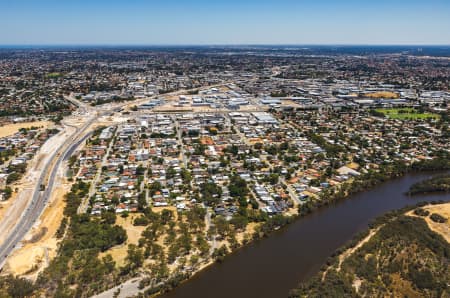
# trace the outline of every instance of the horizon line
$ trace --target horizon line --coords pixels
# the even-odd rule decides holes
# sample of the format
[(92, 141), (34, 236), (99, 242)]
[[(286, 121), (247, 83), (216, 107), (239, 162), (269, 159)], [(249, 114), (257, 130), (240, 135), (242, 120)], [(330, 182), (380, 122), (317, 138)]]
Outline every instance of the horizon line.
[(0, 48), (27, 47), (159, 47), (163, 46), (166, 47), (188, 47), (192, 46), (201, 47), (223, 47), (240, 46), (244, 47), (253, 46), (257, 47), (260, 46), (293, 46), (297, 47), (314, 46), (323, 46), (328, 47), (339, 46), (343, 47), (360, 46), (368, 46), (377, 47), (381, 46), (392, 47), (435, 47), (439, 46), (446, 47), (450, 47), (450, 44), (438, 44), (440, 43), (432, 44), (417, 44), (413, 43), (409, 44), (402, 44), (388, 43), (384, 44), (356, 43), (305, 43), (304, 44), (298, 43), (247, 43), (188, 43), (184, 44), (170, 43), (150, 43), (146, 44), (132, 43), (101, 43), (97, 44), (93, 43), (65, 43), (57, 44), (59, 43), (27, 44), (0, 44)]

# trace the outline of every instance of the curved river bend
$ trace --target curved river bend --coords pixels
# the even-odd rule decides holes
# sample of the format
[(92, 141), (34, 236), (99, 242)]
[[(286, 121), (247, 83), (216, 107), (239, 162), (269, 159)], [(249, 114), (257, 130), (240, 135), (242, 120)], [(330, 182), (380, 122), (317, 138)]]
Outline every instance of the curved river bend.
[(388, 211), (417, 203), (421, 201), (444, 200), (449, 201), (450, 194), (431, 194), (408, 197), (403, 195), (413, 183), (430, 177), (436, 173), (411, 174), (384, 183), (373, 189), (353, 195), (349, 198), (323, 208), (311, 214), (296, 221), (280, 231), (273, 234), (268, 238), (249, 245), (228, 256), (222, 264), (215, 264), (197, 274), (188, 281), (169, 293), (159, 296), (166, 298), (230, 298), (249, 297), (262, 298), (287, 297), (289, 290), (316, 273), (334, 251), (351, 239), (359, 232), (367, 228), (370, 221)]

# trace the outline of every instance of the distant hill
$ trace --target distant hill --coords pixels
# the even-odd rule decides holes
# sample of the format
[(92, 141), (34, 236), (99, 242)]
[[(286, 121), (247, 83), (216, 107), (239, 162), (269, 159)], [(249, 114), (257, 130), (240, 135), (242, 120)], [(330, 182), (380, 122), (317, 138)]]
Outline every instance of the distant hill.
[(450, 250), (450, 244), (439, 234), (432, 231), (422, 217), (413, 217), (402, 214), (394, 217), (386, 217), (384, 222), (374, 229), (361, 241), (353, 242), (354, 246), (344, 251), (332, 261), (330, 266), (307, 282), (301, 284), (289, 294), (291, 298), (296, 297), (450, 297), (450, 268), (449, 264)]

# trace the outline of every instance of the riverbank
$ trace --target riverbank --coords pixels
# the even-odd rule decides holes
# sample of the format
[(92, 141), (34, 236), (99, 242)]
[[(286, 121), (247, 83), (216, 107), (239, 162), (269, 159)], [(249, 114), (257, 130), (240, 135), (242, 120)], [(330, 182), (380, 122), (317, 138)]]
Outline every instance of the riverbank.
[(274, 233), (269, 237), (246, 246), (226, 258), (222, 264), (210, 266), (190, 279), (171, 292), (165, 294), (160, 297), (184, 297), (188, 296), (203, 297), (228, 297), (232, 295), (239, 297), (279, 297), (286, 296), (289, 289), (295, 286), (299, 280), (305, 280), (319, 270), (323, 263), (341, 246), (360, 232), (366, 229), (372, 218), (388, 211), (419, 202), (423, 200), (427, 201), (440, 200), (445, 198), (437, 194), (410, 198), (404, 195), (405, 191), (414, 183), (429, 177), (429, 173), (410, 173), (382, 184), (368, 191), (351, 195), (349, 199), (335, 202), (317, 210), (309, 215), (300, 218), (284, 229)]
[(446, 174), (438, 175), (426, 180), (413, 184), (410, 188), (408, 192), (409, 195), (414, 195), (427, 193), (438, 192), (450, 192), (450, 174)]
[[(208, 282), (191, 294), (197, 297), (228, 297), (237, 291), (242, 291), (246, 293), (246, 297), (253, 297), (247, 292), (251, 283), (258, 287), (262, 287), (263, 292), (253, 289), (259, 295), (254, 297), (280, 297), (281, 285), (285, 295), (295, 284), (285, 285), (293, 277), (298, 277), (298, 270), (303, 271), (303, 265), (296, 264), (299, 258), (308, 265), (308, 275), (320, 268), (320, 263), (333, 253), (326, 244), (329, 240), (332, 247), (336, 242), (342, 245), (341, 241), (353, 236), (358, 225), (351, 220), (365, 220), (376, 215), (369, 212), (378, 212), (380, 207), (390, 207), (392, 202), (386, 201), (380, 205), (380, 200), (384, 201), (390, 194), (398, 195), (398, 200), (403, 200), (405, 190), (409, 188), (411, 184), (418, 181), (417, 177), (429, 178), (429, 174), (408, 174), (404, 177), (394, 179), (368, 191), (351, 195), (349, 199), (331, 201), (309, 215), (300, 217), (290, 225), (293, 219), (288, 219), (284, 217), (274, 217), (263, 223), (264, 227), (255, 231), (253, 239), (265, 238), (261, 241), (252, 241), (251, 245), (246, 245), (226, 256), (223, 264), (210, 266), (199, 272), (200, 267), (194, 268), (193, 275), (181, 273), (170, 278), (161, 288), (149, 289), (148, 294), (153, 294), (157, 290), (167, 290), (176, 287), (167, 297), (178, 297), (176, 293), (182, 292), (181, 297), (185, 297), (186, 287), (218, 270), (222, 274), (224, 270), (227, 274), (218, 278), (218, 280), (233, 279), (227, 283), (229, 290), (222, 291), (228, 296), (222, 296), (214, 291), (206, 291), (202, 288), (215, 284), (217, 280), (206, 277)], [(72, 233), (77, 234), (82, 229), (87, 231), (99, 224), (109, 234), (110, 228), (117, 228), (96, 221), (89, 222), (83, 217), (71, 215), (77, 222), (70, 221)], [(99, 280), (98, 286), (105, 289), (113, 283), (118, 282), (123, 282), (134, 276), (118, 275), (115, 269), (107, 277), (109, 282)], [(87, 243), (91, 237), (73, 242), (68, 238), (62, 246), (66, 254), (73, 250), (78, 243)], [(338, 216), (324, 216), (330, 211), (341, 210), (342, 206), (351, 209)], [(50, 284), (54, 274), (59, 274), (59, 267), (51, 266), (47, 272)], [(100, 266), (104, 266), (106, 270), (112, 270), (111, 264), (108, 259), (102, 258)], [(95, 250), (90, 250), (91, 253), (83, 257), (91, 262), (97, 259)], [(78, 200), (70, 200), (70, 205), (65, 209), (75, 212)], [(358, 206), (358, 197), (370, 197), (364, 204), (373, 206)], [(247, 253), (264, 246), (264, 254)], [(304, 235), (292, 234), (301, 224)], [(395, 186), (380, 194), (378, 192), (393, 184), (399, 183), (401, 187)], [(79, 274), (90, 271), (89, 267), (79, 267)], [(287, 242), (282, 239), (287, 235), (292, 238)], [(244, 286), (237, 278), (248, 281)], [(124, 243), (123, 239), (117, 238), (118, 244)], [(191, 278), (179, 286), (181, 282), (191, 276)], [(234, 259), (239, 259), (239, 264), (234, 263)], [(231, 267), (236, 266), (231, 272), (227, 270)], [(401, 204), (407, 204), (409, 198)], [(378, 193), (375, 197), (370, 196), (374, 193)], [(222, 287), (223, 283), (214, 286)], [(270, 234), (272, 237), (264, 237)], [(317, 262), (312, 264), (313, 259)], [(284, 229), (279, 228), (286, 225)], [(286, 276), (289, 271), (291, 275)], [(309, 267), (314, 264), (314, 268)]]
[[(305, 204), (299, 206), (299, 211), (297, 216), (285, 217), (275, 220), (269, 219), (269, 221), (262, 224), (252, 235), (252, 240), (249, 245), (254, 244), (255, 240), (268, 237), (269, 235), (290, 223), (313, 212), (325, 206), (336, 203), (347, 198), (351, 195), (374, 187), (382, 183), (402, 176), (409, 172), (418, 170), (408, 166), (395, 164), (382, 167), (376, 172), (370, 171), (352, 180), (352, 183), (343, 184), (333, 192), (328, 192), (320, 196), (320, 200), (309, 201)], [(145, 295), (154, 295), (163, 293), (173, 289), (180, 283), (188, 282), (188, 280), (177, 281), (177, 285), (172, 285), (168, 287), (159, 284), (157, 288), (151, 288), (144, 291)], [(189, 278), (198, 274), (208, 268), (210, 264), (192, 272), (185, 276)], [(235, 253), (240, 249), (243, 249), (242, 245), (239, 245), (231, 250), (228, 255)]]
[[(293, 298), (306, 296), (343, 297), (389, 296), (400, 297), (404, 296), (413, 297), (425, 296), (440, 297), (446, 290), (448, 278), (447, 265), (449, 259), (450, 245), (445, 235), (429, 226), (431, 222), (428, 216), (417, 216), (414, 211), (418, 209), (437, 212), (448, 220), (450, 213), (441, 211), (450, 209), (450, 203), (426, 205), (420, 204), (414, 207), (407, 207), (384, 215), (376, 220), (365, 238), (356, 237), (351, 244), (340, 249), (341, 253), (332, 260), (322, 274), (318, 273), (310, 280), (300, 285), (288, 295)], [(436, 225), (444, 225), (444, 223), (432, 223)]]

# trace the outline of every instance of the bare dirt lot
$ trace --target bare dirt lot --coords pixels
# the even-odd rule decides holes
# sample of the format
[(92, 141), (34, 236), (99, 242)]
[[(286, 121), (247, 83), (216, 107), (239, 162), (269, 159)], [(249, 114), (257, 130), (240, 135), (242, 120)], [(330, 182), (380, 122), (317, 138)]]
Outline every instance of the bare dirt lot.
[(17, 182), (11, 186), (14, 190), (17, 189), (17, 195), (15, 195), (6, 202), (1, 204), (0, 219), (0, 241), (7, 236), (9, 231), (14, 227), (15, 222), (19, 219), (29, 202), (41, 172), (51, 156), (49, 153), (53, 152), (59, 145), (65, 141), (68, 134), (74, 128), (70, 128), (63, 132), (56, 135), (47, 140), (41, 148), (29, 163), (26, 174)]
[(22, 128), (29, 128), (33, 126), (36, 127), (41, 127), (45, 128), (49, 127), (52, 123), (48, 121), (36, 121), (34, 122), (27, 122), (10, 124), (3, 126), (0, 127), (0, 138), (5, 137), (12, 135)]
[(71, 184), (60, 179), (58, 184), (53, 193), (50, 203), (41, 216), (39, 221), (26, 236), (22, 243), (22, 247), (14, 252), (9, 258), (5, 268), (6, 273), (11, 273), (15, 275), (22, 275), (32, 279), (36, 278), (38, 273), (45, 268), (56, 255), (57, 251), (58, 239), (54, 236), (61, 223), (63, 216), (63, 212), (65, 204), (64, 199), (64, 194), (68, 192)]
[(379, 91), (381, 92), (377, 92), (365, 94), (366, 97), (373, 98), (382, 98), (389, 99), (393, 98), (396, 99), (400, 97), (398, 93), (386, 91)]
[[(437, 233), (441, 235), (450, 243), (450, 203), (443, 204), (435, 205), (430, 205), (422, 208), (428, 210), (430, 214), (436, 213), (446, 218), (448, 222), (442, 223), (437, 223), (431, 220), (429, 216), (423, 217), (427, 223), (430, 229)], [(415, 216), (412, 211), (407, 214), (413, 216)]]
[(124, 228), (127, 233), (128, 238), (126, 242), (122, 245), (116, 246), (99, 255), (99, 259), (109, 254), (111, 255), (113, 259), (116, 263), (116, 266), (123, 266), (125, 263), (125, 259), (127, 255), (128, 245), (133, 244), (137, 245), (142, 232), (146, 228), (142, 226), (134, 226), (133, 224), (134, 218), (138, 217), (138, 214), (131, 214), (126, 218), (122, 218), (119, 214), (116, 220), (116, 224)]
[[(0, 219), (4, 217), (7, 212), (8, 209), (15, 200), (17, 196), (17, 193), (15, 192), (13, 192), (11, 198), (5, 201), (0, 201)], [(0, 235), (0, 242), (2, 238)]]

